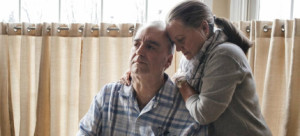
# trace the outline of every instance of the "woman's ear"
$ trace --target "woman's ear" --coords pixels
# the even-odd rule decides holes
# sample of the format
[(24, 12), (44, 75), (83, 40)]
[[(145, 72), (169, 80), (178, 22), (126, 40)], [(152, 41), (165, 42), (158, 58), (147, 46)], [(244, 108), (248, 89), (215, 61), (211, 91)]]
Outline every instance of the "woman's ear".
[(209, 35), (209, 26), (207, 21), (205, 20), (203, 20), (199, 28), (203, 33), (207, 38)]

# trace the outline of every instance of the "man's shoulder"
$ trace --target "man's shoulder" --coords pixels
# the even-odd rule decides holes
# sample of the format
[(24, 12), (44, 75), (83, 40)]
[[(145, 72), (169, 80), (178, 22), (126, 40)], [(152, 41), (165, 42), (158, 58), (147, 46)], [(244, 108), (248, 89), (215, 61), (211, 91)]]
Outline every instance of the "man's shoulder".
[(105, 84), (97, 94), (96, 93), (95, 99), (100, 102), (100, 100), (103, 104), (110, 101), (112, 99), (117, 99), (119, 96), (121, 91), (122, 92), (124, 89), (124, 85), (118, 82), (110, 82), (112, 83)]
[(132, 90), (132, 86), (127, 86), (119, 82), (112, 82), (110, 83), (109, 83), (105, 85), (104, 85), (99, 93), (101, 95), (106, 97), (108, 96), (113, 97), (111, 96), (115, 97), (119, 95), (124, 95), (129, 96), (131, 94)]
[(121, 88), (125, 85), (120, 83), (121, 82), (112, 82), (110, 83), (109, 83), (103, 86), (102, 90), (107, 90), (111, 91), (120, 90), (120, 88)]
[(103, 95), (111, 94), (117, 92), (123, 88), (124, 88), (125, 85), (118, 82), (110, 82), (112, 83), (105, 84), (102, 88), (99, 93)]

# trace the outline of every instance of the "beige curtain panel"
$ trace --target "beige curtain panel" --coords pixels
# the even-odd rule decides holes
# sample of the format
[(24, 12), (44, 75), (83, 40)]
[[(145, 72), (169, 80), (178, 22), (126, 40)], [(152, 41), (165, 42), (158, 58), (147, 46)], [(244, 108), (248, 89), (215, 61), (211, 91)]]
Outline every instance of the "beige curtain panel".
[(270, 21), (247, 21), (249, 22), (241, 21), (237, 25), (240, 29), (254, 44), (254, 45), (247, 54), (249, 62), (252, 68), (256, 83), (257, 91), (259, 98), (259, 100), (263, 115), (274, 136), (300, 136), (300, 69), (300, 19), (288, 20), (278, 20)]
[[(19, 24), (9, 23), (0, 23), (0, 136), (62, 136), (75, 135), (78, 129), (78, 124), (80, 120), (87, 111), (93, 98), (103, 85), (112, 82), (118, 81), (123, 74), (128, 70), (129, 64), (129, 57), (132, 44), (132, 37), (139, 24), (59, 24), (53, 23), (35, 24), (23, 23)], [(174, 59), (172, 66), (166, 71), (172, 76), (176, 69), (176, 59)]]
[[(139, 25), (135, 24), (68, 24), (46, 23), (42, 24), (16, 23), (0, 23), (0, 136), (60, 136), (75, 135), (78, 129), (78, 122), (87, 111), (94, 96), (106, 83), (118, 81), (121, 76), (128, 70), (130, 49), (132, 45), (132, 36)], [(300, 136), (300, 89), (299, 85), (300, 75), (300, 19), (293, 20), (276, 20), (272, 22), (260, 21), (239, 22), (236, 24), (254, 44), (247, 55), (255, 77), (258, 95), (263, 114), (274, 136)], [(173, 61), (167, 72), (171, 77), (178, 67), (181, 55), (180, 53), (175, 53)]]

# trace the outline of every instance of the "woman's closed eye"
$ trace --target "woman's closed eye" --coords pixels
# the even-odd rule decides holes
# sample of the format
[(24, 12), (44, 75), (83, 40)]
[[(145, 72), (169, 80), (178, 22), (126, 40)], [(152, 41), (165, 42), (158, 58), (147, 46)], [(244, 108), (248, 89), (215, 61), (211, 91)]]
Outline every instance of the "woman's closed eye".
[(181, 38), (176, 40), (178, 41), (176, 42), (180, 43), (184, 43), (185, 39), (186, 38)]

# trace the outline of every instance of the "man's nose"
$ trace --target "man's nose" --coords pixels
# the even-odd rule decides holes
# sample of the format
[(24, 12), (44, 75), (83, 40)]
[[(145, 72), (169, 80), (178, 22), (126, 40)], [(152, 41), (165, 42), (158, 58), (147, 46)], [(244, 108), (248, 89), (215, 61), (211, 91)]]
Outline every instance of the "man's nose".
[(136, 54), (139, 55), (144, 55), (145, 51), (145, 47), (143, 43), (142, 43), (136, 51)]

